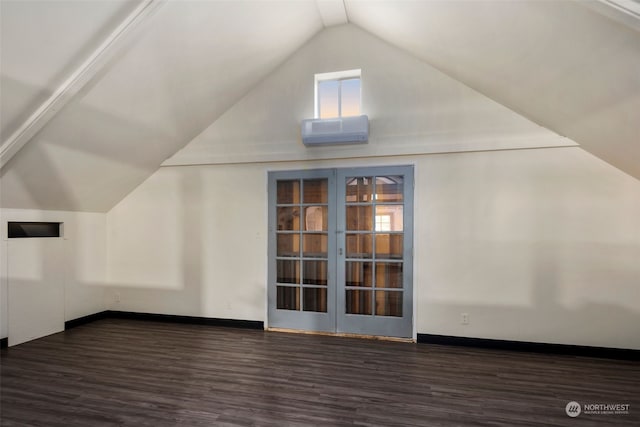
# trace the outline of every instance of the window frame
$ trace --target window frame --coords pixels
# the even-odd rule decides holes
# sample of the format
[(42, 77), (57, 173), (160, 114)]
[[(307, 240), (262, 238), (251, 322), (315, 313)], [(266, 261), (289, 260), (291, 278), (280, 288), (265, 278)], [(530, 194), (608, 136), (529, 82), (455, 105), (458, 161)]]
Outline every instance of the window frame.
[[(359, 79), (360, 83), (359, 103), (360, 109), (360, 116), (362, 113), (362, 82), (361, 69), (351, 69), (353, 70), (348, 70), (333, 72), (315, 74), (314, 81), (314, 118), (321, 119), (320, 114), (319, 84), (322, 82), (331, 81), (336, 81), (340, 82), (346, 80)], [(331, 119), (342, 118), (342, 92), (341, 94), (342, 84), (340, 83), (338, 87), (338, 117), (326, 118), (327, 119)]]

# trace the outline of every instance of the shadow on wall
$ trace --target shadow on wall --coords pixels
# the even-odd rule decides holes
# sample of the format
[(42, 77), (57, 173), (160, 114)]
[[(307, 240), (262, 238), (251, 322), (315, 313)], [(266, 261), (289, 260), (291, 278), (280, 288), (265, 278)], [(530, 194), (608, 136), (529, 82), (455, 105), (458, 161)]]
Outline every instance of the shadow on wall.
[[(417, 332), (430, 334), (549, 343), (640, 349), (640, 308), (637, 296), (640, 289), (640, 271), (633, 259), (640, 248), (621, 246), (574, 242), (558, 249), (543, 244), (531, 245), (532, 257), (529, 274), (517, 283), (504, 283), (486, 292), (503, 292), (494, 296), (474, 289), (475, 299), (481, 299), (487, 303), (460, 303), (429, 299), (417, 310), (421, 325), (431, 325)], [(597, 258), (599, 254), (619, 254), (614, 263), (607, 256), (604, 263)], [(480, 287), (489, 280), (485, 277), (477, 276), (473, 278)], [(510, 305), (505, 299), (523, 301), (520, 305)], [(500, 304), (490, 303), (491, 299), (500, 299), (506, 302)], [(468, 320), (467, 326), (463, 320), (466, 313)], [(517, 298), (524, 293), (524, 298)]]
[[(125, 258), (118, 258), (119, 276), (111, 280), (107, 302), (107, 308), (118, 310), (183, 315), (201, 316), (204, 312), (200, 308), (203, 299), (204, 239), (203, 209), (202, 205), (203, 189), (202, 177), (195, 169), (183, 174), (177, 188), (163, 188), (167, 193), (176, 197), (167, 204), (142, 206), (136, 213), (135, 217), (127, 216), (127, 223), (118, 223), (116, 233), (124, 235), (126, 249), (130, 252)], [(134, 277), (140, 278), (137, 282), (130, 280)]]
[(203, 281), (204, 273), (204, 253), (203, 234), (204, 228), (202, 200), (204, 201), (202, 175), (197, 173), (187, 173), (181, 177), (179, 193), (181, 197), (180, 203), (181, 213), (182, 259), (183, 283), (185, 287), (192, 288), (197, 291), (190, 296), (192, 300), (189, 305), (192, 307), (200, 307), (201, 313), (203, 312), (202, 302), (204, 298), (203, 291), (204, 285)]
[[(118, 230), (110, 230), (124, 236), (126, 248), (130, 252), (126, 258), (118, 258), (119, 276), (109, 281), (111, 297), (107, 297), (107, 307), (115, 310), (134, 311), (167, 314), (201, 316), (203, 312), (202, 302), (204, 297), (204, 239), (208, 238), (203, 218), (203, 188), (202, 177), (196, 169), (192, 169), (182, 174), (177, 188), (165, 188), (165, 191), (175, 197), (168, 204), (140, 206), (134, 217), (127, 216), (127, 223), (117, 223)], [(138, 277), (142, 279), (136, 283), (126, 278)]]
[[(590, 303), (576, 308), (569, 308), (555, 303), (542, 307), (521, 307), (497, 305), (451, 304), (439, 303), (430, 303), (422, 308), (418, 307), (418, 316), (423, 317), (422, 324), (429, 324), (433, 327), (419, 329), (418, 333), (476, 338), (590, 346), (635, 349), (640, 349), (640, 338), (637, 327), (640, 323), (640, 313), (628, 309), (619, 305)], [(462, 325), (462, 314), (467, 314), (469, 325)]]
[[(113, 239), (109, 249), (111, 279), (107, 295), (107, 307), (114, 310), (252, 320), (264, 320), (264, 279), (261, 274), (262, 255), (266, 257), (262, 216), (254, 221), (253, 216), (262, 205), (262, 195), (241, 192), (223, 168), (214, 172), (202, 167), (189, 167), (178, 170), (162, 169), (144, 184), (144, 193), (154, 195), (152, 203), (147, 197), (127, 199), (109, 214), (109, 231)], [(116, 302), (116, 295), (120, 295), (120, 302)]]

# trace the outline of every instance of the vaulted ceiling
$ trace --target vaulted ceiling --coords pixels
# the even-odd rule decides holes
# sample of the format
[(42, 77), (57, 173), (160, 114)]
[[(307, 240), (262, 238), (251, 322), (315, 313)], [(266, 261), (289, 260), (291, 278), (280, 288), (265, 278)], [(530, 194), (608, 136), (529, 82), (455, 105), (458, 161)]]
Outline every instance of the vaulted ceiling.
[(582, 1), (482, 1), (404, 1), (346, 2), (350, 21), (413, 54), (451, 76), (535, 122), (577, 142), (586, 150), (633, 176), (640, 179), (640, 3), (626, 0)]
[(0, 113), (1, 207), (97, 211), (107, 211), (158, 168), (162, 162), (188, 143), (324, 27), (350, 22), (424, 61), (539, 124), (578, 142), (583, 148), (629, 174), (640, 179), (640, 16), (633, 0), (555, 1), (424, 1), (288, 0), (204, 1), (148, 0), (38, 1), (0, 0)]

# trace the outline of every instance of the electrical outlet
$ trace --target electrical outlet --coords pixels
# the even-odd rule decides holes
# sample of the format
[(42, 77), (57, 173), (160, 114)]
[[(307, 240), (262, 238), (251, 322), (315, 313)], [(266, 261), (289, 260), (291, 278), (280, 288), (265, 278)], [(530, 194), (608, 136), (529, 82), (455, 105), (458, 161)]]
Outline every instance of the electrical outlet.
[(114, 295), (114, 299), (116, 303), (120, 303), (121, 299), (120, 294), (121, 293), (117, 292)]
[(469, 323), (469, 314), (467, 313), (461, 313), (461, 317), (460, 317), (462, 326), (463, 325), (468, 325)]

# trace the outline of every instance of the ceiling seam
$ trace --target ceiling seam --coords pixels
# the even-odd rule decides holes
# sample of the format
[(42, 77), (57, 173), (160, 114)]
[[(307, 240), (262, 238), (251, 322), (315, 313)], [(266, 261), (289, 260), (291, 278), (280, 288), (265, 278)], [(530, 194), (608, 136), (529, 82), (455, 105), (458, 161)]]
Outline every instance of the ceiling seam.
[(64, 107), (88, 82), (92, 80), (105, 65), (112, 59), (115, 52), (129, 34), (156, 11), (166, 0), (145, 0), (116, 27), (116, 28), (62, 84), (56, 89), (54, 93), (35, 110), (25, 121), (0, 147), (0, 170), (54, 117), (61, 111)]
[(348, 10), (347, 7), (346, 0), (342, 0), (343, 7), (345, 14), (345, 16), (347, 20), (347, 24), (351, 23), (349, 16)]

